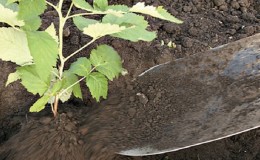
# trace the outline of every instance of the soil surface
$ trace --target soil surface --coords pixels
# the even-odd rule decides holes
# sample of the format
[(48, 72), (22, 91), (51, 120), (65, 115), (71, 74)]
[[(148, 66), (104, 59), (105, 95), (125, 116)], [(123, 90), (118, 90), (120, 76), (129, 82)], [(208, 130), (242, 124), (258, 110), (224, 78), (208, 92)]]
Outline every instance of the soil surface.
[[(96, 104), (91, 98), (85, 98), (83, 103), (76, 99), (73, 99), (69, 102), (61, 107), (60, 111), (60, 115), (58, 119), (52, 121), (50, 108), (46, 108), (46, 110), (37, 114), (28, 113), (28, 108), (34, 101), (36, 97), (29, 94), (23, 89), (19, 83), (12, 84), (5, 89), (4, 86), (8, 73), (12, 72), (14, 67), (12, 64), (0, 61), (0, 72), (3, 77), (0, 81), (0, 141), (2, 144), (0, 147), (0, 159), (80, 159), (149, 160), (206, 160), (210, 159), (215, 160), (242, 160), (246, 159), (250, 160), (254, 160), (260, 159), (260, 133), (258, 129), (246, 133), (222, 140), (183, 150), (177, 152), (154, 156), (138, 157), (134, 157), (118, 156), (114, 154), (118, 147), (123, 148), (131, 145), (131, 140), (127, 143), (124, 137), (130, 133), (121, 134), (125, 130), (120, 126), (116, 126), (112, 122), (126, 119), (124, 125), (136, 123), (145, 128), (151, 125), (161, 127), (155, 123), (141, 121), (144, 111), (148, 112), (142, 105), (147, 103), (146, 95), (140, 99), (136, 99), (136, 97), (127, 97), (131, 102), (141, 101), (141, 106), (139, 106), (143, 111), (139, 112), (129, 107), (123, 110), (111, 112), (113, 106), (121, 104), (122, 99), (120, 98), (127, 89), (130, 93), (136, 89), (131, 81), (137, 77), (138, 75), (152, 66), (192, 55), (196, 53), (201, 54), (205, 51), (220, 45), (253, 35), (260, 32), (260, 1), (250, 0), (187, 0), (159, 1), (147, 0), (145, 3), (158, 6), (162, 5), (174, 15), (184, 21), (183, 25), (178, 25), (147, 17), (151, 25), (150, 29), (158, 32), (158, 38), (151, 43), (141, 42), (135, 43), (107, 37), (100, 40), (89, 48), (93, 48), (98, 44), (107, 43), (113, 46), (120, 54), (124, 62), (124, 66), (129, 72), (128, 76), (122, 77), (110, 84), (109, 99), (100, 104)], [(74, 51), (90, 39), (82, 34), (74, 27), (69, 25), (67, 27), (65, 42), (66, 44), (65, 51), (68, 54)], [(43, 17), (44, 22), (42, 29), (46, 28), (51, 22), (51, 20), (57, 21), (57, 16), (53, 11), (49, 10)], [(111, 0), (110, 3), (122, 3), (130, 6), (141, 0)], [(170, 48), (166, 45), (162, 46), (162, 40), (166, 44), (171, 41), (175, 43), (176, 48)], [(82, 51), (78, 56), (88, 56), (90, 49)], [(147, 87), (141, 92), (154, 91), (154, 88)], [(100, 114), (102, 108), (104, 113), (112, 114), (111, 116), (104, 114)], [(86, 88), (85, 97), (90, 97)], [(147, 136), (154, 134), (150, 131), (147, 131)], [(131, 117), (138, 117), (138, 119), (131, 121)], [(137, 140), (139, 140), (138, 134), (135, 134)], [(161, 116), (168, 115), (163, 112)], [(156, 110), (161, 110), (158, 105)], [(160, 117), (154, 118), (159, 121)], [(116, 106), (124, 108), (126, 106)], [(134, 129), (131, 133), (135, 133)]]

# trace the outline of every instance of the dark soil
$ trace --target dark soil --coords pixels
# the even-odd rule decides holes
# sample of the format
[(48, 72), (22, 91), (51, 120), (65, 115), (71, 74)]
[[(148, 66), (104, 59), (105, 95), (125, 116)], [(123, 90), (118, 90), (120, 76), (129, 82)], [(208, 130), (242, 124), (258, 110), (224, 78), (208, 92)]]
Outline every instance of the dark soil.
[[(3, 78), (0, 81), (0, 140), (2, 144), (0, 147), (0, 159), (75, 159), (79, 160), (84, 159), (109, 159), (122, 160), (126, 159), (143, 160), (165, 160), (169, 159), (174, 160), (188, 160), (192, 159), (197, 160), (219, 160), (223, 159), (228, 160), (255, 160), (260, 159), (260, 137), (259, 130), (250, 131), (246, 133), (222, 140), (168, 154), (154, 156), (138, 157), (115, 156), (113, 153), (119, 148), (123, 148), (133, 144), (125, 141), (127, 136), (132, 137), (121, 127), (135, 123), (145, 128), (153, 126), (158, 129), (161, 129), (161, 124), (153, 121), (144, 122), (142, 119), (148, 111), (144, 106), (147, 102), (146, 98), (138, 99), (135, 97), (128, 97), (127, 101), (135, 102), (140, 101), (139, 111), (133, 109), (129, 106), (124, 106), (121, 98), (127, 89), (130, 93), (136, 89), (131, 81), (137, 77), (142, 72), (152, 66), (188, 56), (197, 53), (202, 55), (205, 51), (220, 45), (253, 35), (260, 32), (260, 1), (254, 0), (216, 0), (212, 1), (208, 0), (189, 0), (159, 1), (147, 0), (146, 3), (154, 5), (162, 5), (174, 15), (184, 21), (184, 24), (178, 25), (159, 20), (152, 18), (148, 18), (151, 25), (151, 29), (158, 31), (158, 38), (152, 42), (148, 43), (144, 42), (132, 43), (112, 38), (102, 38), (98, 43), (109, 43), (120, 53), (124, 61), (124, 67), (128, 70), (129, 75), (125, 77), (121, 77), (110, 85), (110, 95), (108, 100), (100, 104), (95, 104), (92, 99), (86, 98), (82, 104), (77, 99), (73, 99), (67, 104), (62, 106), (60, 110), (60, 115), (58, 119), (52, 121), (50, 107), (38, 114), (28, 114), (28, 107), (34, 102), (35, 97), (29, 94), (23, 89), (19, 83), (15, 83), (4, 89), (4, 84), (7, 78), (8, 73), (13, 71), (14, 65), (0, 61), (0, 72)], [(75, 50), (85, 43), (89, 38), (80, 34), (74, 26), (67, 25), (67, 36), (65, 40), (66, 45), (65, 49), (68, 54)], [(41, 28), (46, 28), (57, 15), (53, 11), (49, 11), (44, 16), (44, 24)], [(131, 0), (111, 0), (110, 3), (123, 3), (128, 5), (132, 5), (139, 1)], [(166, 46), (161, 46), (162, 39), (167, 44), (170, 40), (176, 44), (176, 48), (170, 48)], [(153, 87), (143, 88), (142, 93), (156, 90)], [(87, 56), (90, 50), (85, 50), (78, 56)], [(140, 139), (134, 129), (130, 133), (135, 135), (134, 139)], [(151, 130), (147, 130), (146, 136), (154, 135)], [(119, 110), (113, 110), (114, 105), (125, 109)], [(118, 126), (115, 121), (125, 122)], [(160, 122), (160, 117), (155, 117), (155, 121)], [(155, 110), (160, 110), (159, 104)], [(163, 113), (159, 116), (167, 115), (167, 113)], [(89, 95), (86, 90), (85, 97)], [(112, 116), (104, 114), (109, 112)], [(133, 117), (139, 118), (132, 121)], [(90, 47), (95, 47), (96, 43)], [(156, 103), (160, 104), (160, 99)]]

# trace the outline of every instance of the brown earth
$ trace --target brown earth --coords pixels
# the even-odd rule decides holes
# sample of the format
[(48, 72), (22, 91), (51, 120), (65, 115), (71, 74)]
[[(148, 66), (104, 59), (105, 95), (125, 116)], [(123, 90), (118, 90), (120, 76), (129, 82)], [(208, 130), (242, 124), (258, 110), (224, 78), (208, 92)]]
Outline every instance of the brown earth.
[[(106, 152), (113, 153), (113, 150), (120, 141), (116, 125), (111, 132), (115, 132), (115, 137), (107, 137), (112, 134), (101, 133), (100, 129), (110, 125), (109, 120), (104, 124), (95, 125), (95, 119), (105, 118), (95, 114), (95, 107), (84, 107), (93, 105), (93, 100), (86, 98), (83, 104), (75, 99), (71, 100), (68, 104), (64, 105), (60, 111), (60, 118), (54, 121), (50, 121), (51, 114), (49, 107), (44, 112), (37, 114), (27, 114), (28, 108), (33, 102), (35, 98), (21, 89), (20, 84), (15, 83), (4, 89), (4, 83), (9, 72), (13, 71), (13, 65), (4, 62), (0, 62), (0, 72), (3, 78), (0, 81), (0, 129), (0, 139), (2, 143), (1, 149), (11, 145), (14, 149), (9, 152), (6, 150), (0, 154), (0, 159), (14, 159), (48, 159), (45, 155), (49, 155), (51, 159), (85, 159), (82, 157), (98, 157), (101, 159), (114, 159), (118, 160), (122, 159), (163, 160), (169, 159), (174, 160), (199, 159), (203, 160), (211, 159), (222, 160), (220, 159), (241, 160), (245, 159), (254, 160), (260, 159), (260, 148), (259, 144), (260, 138), (259, 129), (219, 141), (183, 150), (173, 153), (155, 156), (140, 157), (110, 156), (115, 158), (109, 158)], [(144, 42), (132, 43), (112, 38), (107, 38), (101, 39), (98, 43), (109, 43), (120, 53), (124, 61), (124, 67), (129, 71), (129, 75), (125, 77), (121, 77), (110, 85), (110, 93), (109, 102), (111, 106), (119, 103), (120, 99), (116, 96), (120, 88), (126, 88), (131, 90), (133, 86), (129, 82), (145, 70), (154, 65), (170, 61), (207, 50), (220, 45), (255, 34), (260, 32), (260, 2), (252, 0), (216, 0), (212, 1), (206, 0), (189, 0), (159, 1), (147, 0), (145, 3), (155, 5), (162, 5), (174, 15), (185, 22), (181, 25), (177, 25), (152, 18), (148, 18), (151, 25), (151, 29), (158, 31), (158, 38), (152, 42), (148, 43)], [(68, 26), (68, 34), (65, 40), (66, 45), (65, 50), (70, 53), (86, 42), (89, 38), (80, 34), (74, 26)], [(44, 15), (44, 24), (41, 28), (45, 28), (50, 24), (50, 20), (56, 16), (51, 10)], [(166, 46), (161, 46), (162, 39), (167, 44), (170, 40), (176, 44), (176, 48), (170, 48)], [(137, 2), (132, 0), (122, 1), (111, 0), (111, 3), (122, 3), (131, 5)], [(89, 50), (85, 50), (79, 56), (87, 56)], [(19, 131), (10, 141), (5, 142), (11, 136)], [(125, 112), (132, 114), (139, 114), (126, 109)], [(125, 114), (116, 112), (113, 115)], [(103, 110), (110, 110), (108, 106)], [(139, 121), (138, 123), (146, 125), (145, 123)], [(99, 136), (94, 135), (99, 131)], [(90, 47), (95, 47), (96, 43)], [(86, 97), (89, 92), (85, 92)], [(89, 117), (92, 118), (90, 122)]]

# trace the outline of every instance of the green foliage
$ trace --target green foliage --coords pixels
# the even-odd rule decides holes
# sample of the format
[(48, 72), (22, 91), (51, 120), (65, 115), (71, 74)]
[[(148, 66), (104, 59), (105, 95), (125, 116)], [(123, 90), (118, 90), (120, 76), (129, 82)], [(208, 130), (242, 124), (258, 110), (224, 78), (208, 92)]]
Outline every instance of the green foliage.
[(117, 52), (111, 47), (106, 45), (101, 45), (96, 49), (92, 50), (90, 57), (90, 60), (92, 64), (98, 72), (99, 72), (106, 76), (109, 80), (113, 80), (116, 77), (121, 73), (122, 69), (121, 59)]
[(97, 101), (100, 101), (100, 97), (107, 98), (108, 85), (108, 81), (106, 77), (102, 74), (98, 72), (94, 72), (90, 74), (89, 75), (86, 80), (86, 85), (88, 86), (91, 93), (94, 98), (96, 98)]
[(33, 58), (30, 53), (27, 40), (26, 33), (22, 31), (19, 31), (9, 27), (9, 28), (2, 27), (1, 29), (0, 27), (0, 59), (4, 60), (5, 61), (10, 61), (15, 63), (19, 65), (24, 65), (32, 62)]
[[(118, 53), (111, 47), (107, 45), (100, 45), (93, 49), (88, 57), (81, 57), (71, 64), (68, 70), (64, 69), (66, 63), (72, 57), (87, 47), (99, 38), (106, 36), (111, 36), (135, 42), (140, 40), (147, 41), (152, 41), (156, 36), (156, 32), (148, 30), (149, 24), (142, 15), (136, 13), (146, 14), (164, 20), (177, 23), (183, 23), (173, 16), (160, 6), (159, 7), (147, 6), (143, 3), (138, 3), (132, 7), (124, 5), (109, 5), (107, 0), (94, 0), (92, 5), (84, 0), (72, 0), (71, 7), (75, 6), (85, 12), (77, 14), (71, 14), (71, 8), (64, 14), (62, 10), (63, 6), (63, 0), (61, 0), (55, 5), (49, 1), (43, 0), (0, 0), (0, 21), (9, 25), (9, 27), (4, 27), (0, 28), (0, 59), (6, 61), (10, 61), (18, 65), (16, 72), (10, 74), (6, 83), (8, 85), (16, 80), (20, 80), (22, 85), (30, 92), (42, 96), (33, 105), (30, 109), (31, 112), (38, 112), (43, 109), (47, 103), (51, 104), (55, 116), (58, 104), (58, 100), (65, 102), (73, 95), (78, 98), (83, 99), (80, 82), (84, 80), (93, 98), (99, 101), (103, 98), (107, 98), (108, 86), (108, 81), (113, 79), (126, 72), (122, 67), (122, 61)], [(92, 40), (66, 57), (63, 56), (63, 29), (67, 20), (72, 18), (76, 27), (86, 35), (92, 38)], [(59, 26), (55, 26), (53, 22), (45, 31), (39, 31), (41, 24), (41, 15), (47, 7), (47, 3), (51, 6), (58, 12), (59, 18)], [(102, 15), (99, 20), (86, 18), (85, 16), (97, 14)]]

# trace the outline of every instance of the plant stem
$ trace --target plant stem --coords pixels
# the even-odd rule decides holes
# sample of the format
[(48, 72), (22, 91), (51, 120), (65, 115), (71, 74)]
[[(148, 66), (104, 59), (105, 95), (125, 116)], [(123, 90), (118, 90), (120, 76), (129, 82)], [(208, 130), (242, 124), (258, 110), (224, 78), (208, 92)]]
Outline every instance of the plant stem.
[(55, 99), (53, 111), (54, 117), (58, 116), (57, 115), (58, 105), (59, 97), (57, 96), (55, 96)]
[[(58, 11), (59, 21), (59, 54), (58, 52), (60, 62), (59, 71), (59, 79), (61, 80), (63, 75), (64, 63), (65, 63), (63, 55), (63, 31), (66, 20), (67, 19), (63, 17), (62, 12), (62, 8), (63, 0), (60, 0), (57, 8), (56, 6), (55, 6), (57, 13)], [(55, 118), (57, 116), (57, 112), (59, 99), (58, 95), (55, 96), (54, 107), (53, 112)]]
[(65, 62), (69, 59), (75, 55), (88, 46), (93, 43), (96, 39), (92, 39), (92, 40), (79, 49), (74, 52), (64, 59), (64, 63)]
[(47, 1), (46, 2), (47, 4), (51, 6), (57, 11), (57, 7), (53, 4)]

